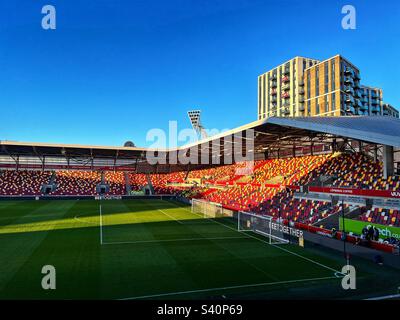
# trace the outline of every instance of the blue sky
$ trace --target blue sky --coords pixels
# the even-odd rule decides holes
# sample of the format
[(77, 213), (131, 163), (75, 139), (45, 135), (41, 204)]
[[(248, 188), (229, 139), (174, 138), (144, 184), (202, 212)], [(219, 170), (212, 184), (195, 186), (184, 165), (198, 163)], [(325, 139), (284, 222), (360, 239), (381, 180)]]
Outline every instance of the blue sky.
[[(176, 120), (180, 129), (190, 127), (185, 111), (195, 108), (202, 109), (205, 127), (219, 129), (232, 128), (257, 119), (257, 76), (275, 66), (297, 55), (322, 59), (340, 53), (360, 68), (363, 84), (384, 88), (384, 100), (399, 108), (400, 40), (400, 2), (396, 0), (329, 1), (291, 0), (276, 1), (262, 0), (167, 0), (125, 0), (80, 0), (14, 0), (0, 3), (0, 140), (7, 140), (104, 145), (121, 145), (128, 139), (140, 146), (150, 145), (145, 139), (147, 131), (153, 128), (168, 129), (168, 120)], [(57, 12), (57, 30), (48, 31), (41, 29), (41, 7), (47, 4), (55, 5)], [(357, 10), (357, 30), (343, 30), (341, 26), (341, 7), (346, 4), (353, 4)]]

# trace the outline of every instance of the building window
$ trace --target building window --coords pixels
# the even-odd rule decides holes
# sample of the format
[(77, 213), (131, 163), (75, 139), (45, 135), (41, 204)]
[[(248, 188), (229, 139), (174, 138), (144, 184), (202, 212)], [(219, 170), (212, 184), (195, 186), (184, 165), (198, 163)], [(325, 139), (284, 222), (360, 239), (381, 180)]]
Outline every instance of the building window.
[(329, 96), (330, 95), (326, 95), (325, 106), (325, 112), (329, 112), (330, 111)]
[[(269, 75), (266, 75), (264, 78), (264, 91), (266, 99), (264, 99), (264, 103), (263, 110), (264, 108), (264, 113), (268, 111), (269, 107), (269, 103), (270, 95), (268, 94), (267, 93), (271, 92), (269, 91), (270, 87), (269, 80)], [(265, 82), (267, 82), (266, 85), (266, 89), (265, 86)]]
[(329, 79), (329, 64), (327, 61), (324, 66), (325, 76), (325, 94), (328, 93)]
[(262, 111), (261, 110), (261, 101), (262, 93), (262, 89), (261, 85), (262, 77), (259, 77), (258, 90), (258, 97), (259, 107), (258, 105), (259, 109), (259, 113), (260, 115)]
[(319, 68), (317, 65), (316, 69), (316, 73), (315, 82), (316, 91), (315, 96), (319, 96)]

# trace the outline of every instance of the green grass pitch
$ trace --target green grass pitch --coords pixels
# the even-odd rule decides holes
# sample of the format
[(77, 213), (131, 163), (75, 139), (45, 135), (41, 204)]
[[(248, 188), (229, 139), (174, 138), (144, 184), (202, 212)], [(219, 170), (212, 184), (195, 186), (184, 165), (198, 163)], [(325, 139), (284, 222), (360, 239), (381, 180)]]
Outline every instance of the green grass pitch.
[[(358, 298), (381, 294), (392, 293), (399, 280), (398, 272), (363, 261), (354, 260), (358, 273), (358, 289), (351, 292), (341, 289), (341, 280), (336, 271), (340, 271), (344, 263), (340, 255), (308, 244), (303, 248), (293, 245), (269, 245), (265, 238), (253, 234), (237, 232), (233, 219), (206, 219), (191, 212), (189, 207), (177, 202), (158, 200), (107, 200), (100, 201), (78, 200), (54, 201), (0, 201), (0, 299), (202, 299), (207, 298), (226, 299), (345, 298)], [(42, 275), (41, 270), (44, 265), (53, 265), (56, 270), (56, 290), (43, 290), (41, 286)]]

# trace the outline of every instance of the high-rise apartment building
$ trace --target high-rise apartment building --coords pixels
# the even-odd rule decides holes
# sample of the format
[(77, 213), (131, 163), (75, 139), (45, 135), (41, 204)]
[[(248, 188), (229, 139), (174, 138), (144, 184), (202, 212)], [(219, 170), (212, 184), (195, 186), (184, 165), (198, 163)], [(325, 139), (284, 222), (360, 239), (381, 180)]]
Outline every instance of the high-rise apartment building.
[(360, 70), (349, 61), (341, 56), (337, 55), (324, 61), (320, 61), (313, 59), (297, 57), (263, 74), (258, 77), (258, 118), (262, 119), (272, 116), (288, 117), (299, 116), (335, 116), (358, 115), (382, 115), (395, 116), (397, 110), (389, 105), (384, 113), (383, 93), (381, 89), (361, 85)]
[(399, 111), (389, 104), (385, 103), (383, 105), (383, 115), (386, 116), (390, 116), (394, 117), (399, 118)]
[(301, 107), (304, 103), (304, 79), (303, 74), (305, 69), (317, 63), (317, 60), (300, 57), (295, 57), (295, 58), (263, 74), (258, 77), (258, 111), (259, 119), (275, 116), (301, 116)]
[(363, 103), (366, 108), (365, 113), (367, 115), (382, 115), (383, 99), (383, 90), (379, 88), (375, 88), (366, 86), (362, 86), (363, 100), (362, 98)]
[(355, 113), (355, 109), (361, 106), (360, 77), (360, 70), (341, 56), (336, 56), (312, 66), (304, 71), (305, 93), (305, 109), (304, 116), (337, 116)]

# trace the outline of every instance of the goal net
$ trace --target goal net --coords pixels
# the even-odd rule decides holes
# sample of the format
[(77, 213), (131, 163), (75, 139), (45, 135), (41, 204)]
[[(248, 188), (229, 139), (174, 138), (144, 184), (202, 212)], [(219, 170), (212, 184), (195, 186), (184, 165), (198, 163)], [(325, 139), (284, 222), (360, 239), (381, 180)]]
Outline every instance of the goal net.
[(232, 213), (228, 210), (224, 210), (224, 209), (221, 204), (197, 199), (192, 199), (192, 205), (191, 209), (192, 213), (195, 213), (203, 216), (206, 218), (215, 218), (228, 217), (232, 217)]
[(282, 227), (280, 223), (273, 221), (272, 217), (268, 216), (258, 215), (248, 212), (238, 211), (237, 222), (238, 231), (244, 232), (245, 231), (250, 231), (261, 235), (268, 238), (270, 244), (274, 243), (277, 244), (285, 244), (289, 243), (287, 235), (282, 231)]

